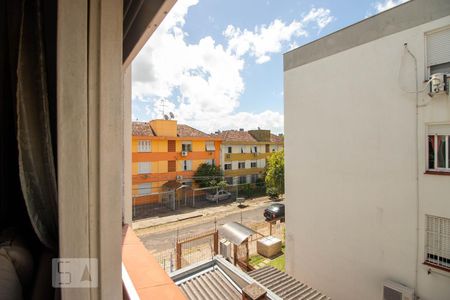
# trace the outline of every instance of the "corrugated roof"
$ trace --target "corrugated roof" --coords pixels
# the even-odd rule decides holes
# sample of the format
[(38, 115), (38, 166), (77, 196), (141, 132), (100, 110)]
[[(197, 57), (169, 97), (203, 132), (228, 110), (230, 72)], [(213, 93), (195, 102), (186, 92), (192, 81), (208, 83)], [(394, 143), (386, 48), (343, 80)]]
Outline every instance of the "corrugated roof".
[(210, 135), (206, 133), (189, 126), (184, 124), (178, 124), (177, 127), (177, 136), (180, 137), (210, 137)]
[(242, 298), (241, 294), (215, 265), (211, 270), (201, 274), (189, 279), (183, 283), (179, 284), (179, 286), (188, 299), (193, 300), (199, 299), (200, 300), (206, 299), (229, 300), (239, 300)]
[(247, 273), (260, 284), (285, 300), (330, 300), (332, 299), (318, 291), (298, 281), (294, 278), (279, 270), (269, 266), (261, 268)]
[(217, 136), (221, 137), (223, 141), (233, 141), (252, 142), (257, 142), (257, 140), (250, 134), (246, 131), (230, 130), (227, 130), (223, 131), (219, 132), (221, 133), (217, 133)]
[(155, 136), (155, 135), (149, 123), (150, 122), (132, 122), (132, 135), (135, 136)]
[(255, 231), (239, 223), (235, 222), (229, 222), (219, 227), (219, 231), (220, 235), (224, 237), (227, 240), (236, 245), (239, 245), (243, 243), (247, 238), (256, 233)]

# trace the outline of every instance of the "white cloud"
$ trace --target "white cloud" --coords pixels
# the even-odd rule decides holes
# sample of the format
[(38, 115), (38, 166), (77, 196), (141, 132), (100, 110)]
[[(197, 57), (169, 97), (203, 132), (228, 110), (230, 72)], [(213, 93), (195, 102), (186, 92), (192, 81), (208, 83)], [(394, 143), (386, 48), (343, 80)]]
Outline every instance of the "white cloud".
[(384, 11), (391, 8), (399, 5), (403, 3), (409, 1), (407, 0), (386, 0), (382, 1), (376, 2), (373, 4), (373, 6), (376, 10), (377, 13)]
[(270, 61), (270, 54), (281, 52), (284, 44), (290, 42), (294, 37), (307, 36), (308, 34), (305, 26), (311, 23), (316, 25), (319, 31), (325, 27), (334, 20), (329, 9), (317, 8), (313, 8), (299, 21), (295, 20), (288, 24), (284, 23), (282, 20), (276, 19), (268, 25), (256, 26), (254, 30), (242, 29), (229, 25), (223, 33), (228, 40), (228, 51), (238, 56), (242, 56), (248, 53), (256, 58), (256, 63), (261, 64)]
[[(277, 19), (269, 24), (257, 27), (252, 31), (229, 25), (223, 33), (228, 42), (226, 46), (219, 44), (210, 36), (203, 37), (198, 43), (188, 43), (183, 28), (189, 8), (197, 4), (199, 0), (179, 0), (145, 46), (133, 63), (133, 119), (144, 116), (148, 119), (162, 118), (162, 99), (164, 99), (164, 113), (173, 112), (180, 123), (187, 123), (202, 130), (210, 132), (220, 129), (241, 128), (251, 129), (257, 127), (271, 129), (275, 132), (283, 132), (284, 114), (268, 110), (260, 113), (236, 112), (240, 103), (240, 98), (245, 88), (242, 72), (244, 68), (246, 55), (255, 58), (256, 63), (262, 64), (270, 60), (272, 54), (281, 52), (289, 46), (297, 45), (292, 38), (307, 35), (306, 24), (316, 25), (319, 30), (333, 20), (329, 10), (312, 8), (300, 21), (292, 21), (289, 25)], [(246, 128), (251, 124), (253, 128)]]

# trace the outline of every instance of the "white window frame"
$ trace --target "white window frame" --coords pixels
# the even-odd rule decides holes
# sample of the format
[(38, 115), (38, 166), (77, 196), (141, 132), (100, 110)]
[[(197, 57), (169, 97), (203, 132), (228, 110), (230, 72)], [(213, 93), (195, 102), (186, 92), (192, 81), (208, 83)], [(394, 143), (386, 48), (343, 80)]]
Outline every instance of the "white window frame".
[(138, 174), (150, 174), (151, 172), (151, 162), (138, 162)]
[[(244, 169), (246, 168), (246, 163), (244, 162), (238, 162), (238, 169)], [(241, 168), (241, 164), (243, 164), (243, 167)]]
[[(450, 132), (448, 128), (450, 124), (429, 124), (428, 127), (428, 132), (425, 139), (426, 143), (426, 171), (446, 172), (450, 172), (450, 157), (449, 159), (450, 151)], [(445, 136), (445, 141), (446, 145), (445, 152), (446, 159), (444, 168), (438, 166), (438, 136)], [(434, 169), (429, 169), (429, 147), (428, 145), (430, 136), (434, 136)], [(439, 126), (443, 126), (444, 129), (439, 129)], [(437, 126), (437, 129), (432, 128)]]
[(192, 171), (192, 160), (183, 160), (182, 163), (182, 167), (183, 171)]
[(241, 154), (245, 153), (245, 151), (244, 146), (241, 146), (241, 152), (240, 150)]
[[(181, 146), (182, 150), (182, 151), (191, 152), (192, 152), (192, 142), (190, 141), (183, 141)], [(185, 148), (187, 149), (183, 150), (183, 147), (186, 146)]]
[[(232, 170), (232, 163), (225, 163), (224, 166), (224, 170)], [(226, 167), (229, 166), (229, 168)]]
[(140, 183), (142, 184), (138, 184), (138, 194), (139, 196), (143, 196), (150, 195), (152, 192), (152, 183)]
[(229, 154), (233, 153), (232, 150), (232, 146), (228, 146), (227, 149), (227, 154)]
[(250, 166), (252, 168), (257, 168), (258, 166), (257, 161), (251, 161)]
[(426, 215), (425, 236), (425, 243), (424, 260), (426, 264), (440, 268), (450, 272), (450, 219), (431, 215)]
[[(424, 38), (424, 61), (425, 67), (424, 65), (425, 75), (425, 81), (428, 81), (431, 75), (431, 67), (434, 66), (439, 65), (441, 64), (434, 64), (432, 65), (428, 63), (428, 40), (429, 36), (430, 36), (441, 31), (450, 30), (450, 26), (444, 26), (446, 27), (439, 28), (425, 33)], [(446, 63), (450, 63), (450, 60), (449, 62)]]
[(214, 152), (215, 150), (215, 145), (213, 141), (209, 141), (205, 142), (205, 150), (209, 152)]
[(149, 140), (138, 140), (138, 152), (151, 152), (151, 141)]

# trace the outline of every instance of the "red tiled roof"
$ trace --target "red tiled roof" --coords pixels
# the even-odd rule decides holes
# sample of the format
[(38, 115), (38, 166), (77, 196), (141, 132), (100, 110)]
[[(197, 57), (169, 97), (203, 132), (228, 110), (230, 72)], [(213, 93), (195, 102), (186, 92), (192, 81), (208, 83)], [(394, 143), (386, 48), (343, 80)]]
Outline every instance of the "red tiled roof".
[(187, 125), (182, 124), (178, 124), (177, 127), (177, 136), (180, 137), (211, 137), (210, 135), (201, 131), (191, 127)]
[(149, 123), (150, 122), (132, 122), (132, 135), (135, 136), (155, 136), (155, 135)]
[(230, 130), (221, 131), (221, 132), (215, 135), (222, 138), (223, 141), (233, 141), (252, 142), (257, 142), (257, 140), (251, 135), (246, 131)]
[(284, 138), (283, 136), (279, 136), (274, 134), (271, 134), (271, 138), (270, 139), (272, 143), (282, 143), (284, 142)]

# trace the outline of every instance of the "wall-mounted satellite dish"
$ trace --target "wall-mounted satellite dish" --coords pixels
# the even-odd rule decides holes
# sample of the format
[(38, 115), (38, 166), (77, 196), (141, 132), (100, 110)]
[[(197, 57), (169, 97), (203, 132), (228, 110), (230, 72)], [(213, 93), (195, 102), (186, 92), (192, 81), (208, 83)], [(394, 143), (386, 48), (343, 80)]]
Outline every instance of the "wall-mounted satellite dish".
[(169, 112), (170, 119), (174, 119), (175, 117), (173, 113), (171, 112)]
[(165, 113), (164, 118), (165, 120), (169, 120), (168, 114), (167, 116)]

